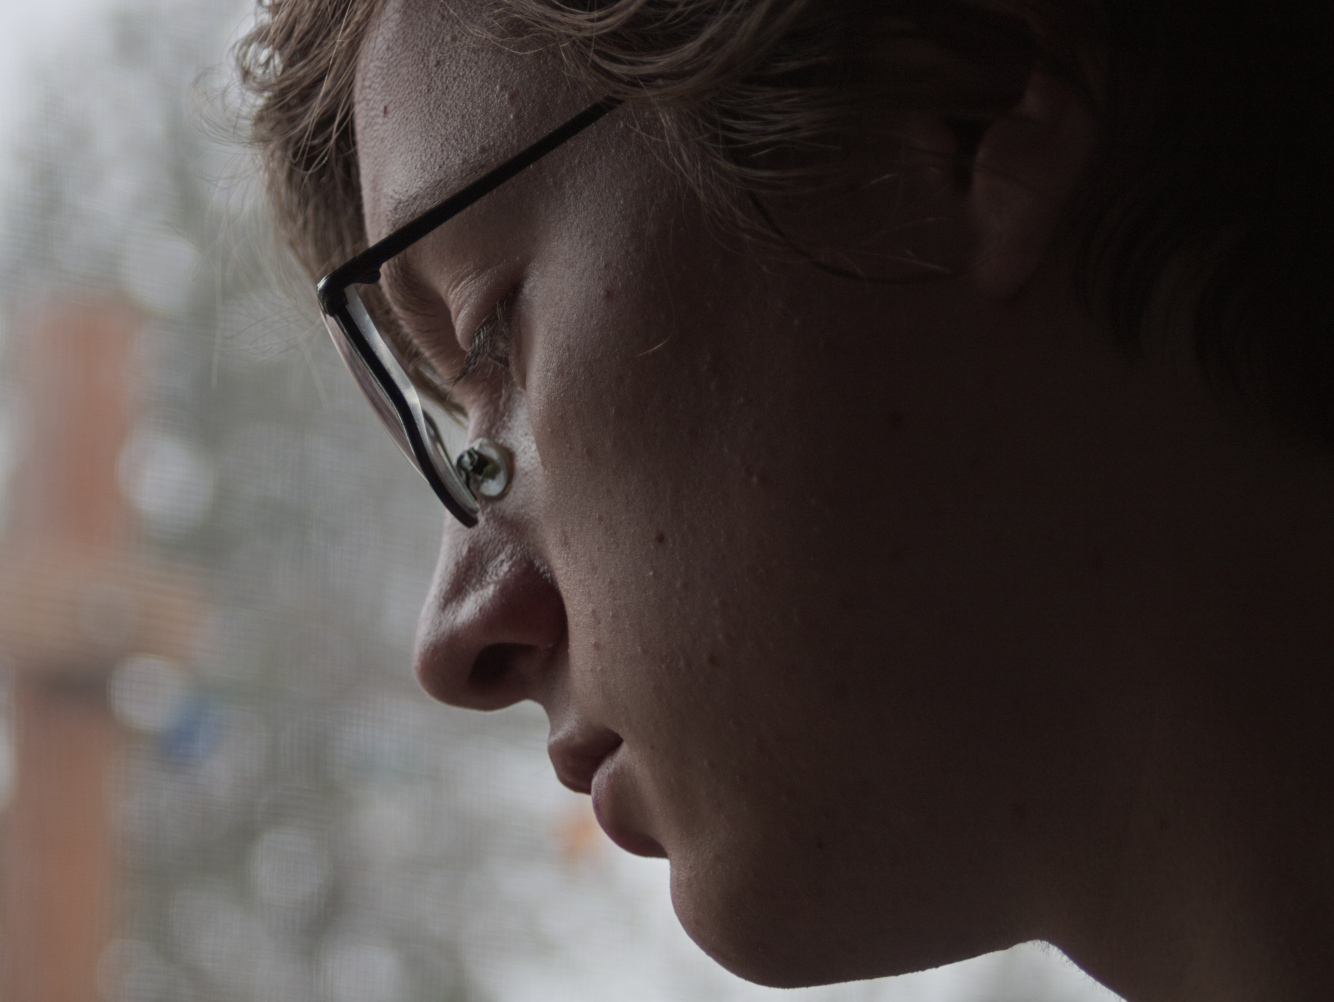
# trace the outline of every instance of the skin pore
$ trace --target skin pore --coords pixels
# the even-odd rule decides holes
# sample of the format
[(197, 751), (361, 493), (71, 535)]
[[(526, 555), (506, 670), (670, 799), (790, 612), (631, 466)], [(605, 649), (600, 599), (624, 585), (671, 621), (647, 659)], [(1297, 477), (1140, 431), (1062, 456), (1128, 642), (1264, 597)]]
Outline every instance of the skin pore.
[[(951, 131), (921, 114), (900, 123), (914, 154), (896, 162), (892, 195), (868, 188), (864, 214), (929, 206), (886, 231), (973, 267), (934, 281), (875, 286), (828, 275), (794, 256), (720, 237), (654, 141), (652, 115), (623, 107), (435, 233), (387, 272), (386, 291), (409, 332), (445, 376), (457, 371), (476, 331), (500, 310), (508, 330), (508, 367), (487, 367), (457, 387), (472, 437), (489, 436), (514, 452), (514, 487), (470, 531), (446, 522), (437, 575), (419, 625), (417, 675), (432, 695), (483, 710), (535, 698), (551, 717), (551, 758), (562, 781), (593, 794), (600, 823), (625, 849), (669, 857), (673, 902), (687, 932), (724, 966), (763, 984), (799, 985), (912, 971), (1041, 937), (1131, 1000), (1315, 999), (1328, 979), (1330, 928), (1328, 674), (1334, 650), (1334, 480), (1330, 466), (1219, 405), (1171, 350), (1133, 365), (1075, 301), (1056, 227), (1063, 200), (1094, 152), (1094, 125), (1076, 100), (1038, 76), (1021, 106), (984, 135), (971, 185), (950, 181)], [(390, 0), (361, 52), (355, 118), (367, 227), (373, 240), (596, 99), (569, 82), (555, 58), (489, 43), (468, 28), (468, 4)]]

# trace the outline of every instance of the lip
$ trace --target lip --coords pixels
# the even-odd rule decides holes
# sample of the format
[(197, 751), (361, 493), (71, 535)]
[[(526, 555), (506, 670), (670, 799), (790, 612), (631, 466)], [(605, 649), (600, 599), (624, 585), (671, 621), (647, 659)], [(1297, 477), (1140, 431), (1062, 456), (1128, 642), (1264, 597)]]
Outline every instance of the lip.
[(563, 785), (575, 792), (585, 794), (591, 794), (595, 776), (605, 760), (621, 746), (622, 738), (610, 730), (593, 732), (585, 731), (572, 733), (566, 730), (559, 734), (554, 734), (548, 743), (548, 753), (558, 778)]
[[(667, 858), (667, 853), (659, 843), (627, 822), (617, 810), (618, 799), (615, 791), (626, 782), (625, 771), (625, 756), (620, 754), (622, 746), (618, 745), (599, 765), (592, 780), (592, 803), (594, 814), (601, 828), (618, 847), (634, 855), (646, 857)], [(620, 804), (624, 805), (624, 798), (620, 798)]]
[(560, 782), (577, 793), (591, 794), (594, 813), (600, 827), (618, 847), (635, 855), (666, 858), (666, 852), (659, 843), (636, 829), (617, 809), (618, 801), (624, 810), (625, 798), (615, 792), (626, 783), (623, 739), (612, 731), (565, 728), (548, 742), (548, 752)]

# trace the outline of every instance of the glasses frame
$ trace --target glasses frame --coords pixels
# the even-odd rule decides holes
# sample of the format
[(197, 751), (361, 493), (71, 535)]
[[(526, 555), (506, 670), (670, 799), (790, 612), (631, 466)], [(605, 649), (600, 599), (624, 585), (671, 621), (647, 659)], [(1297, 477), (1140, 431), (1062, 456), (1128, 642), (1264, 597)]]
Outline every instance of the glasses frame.
[[(398, 361), (388, 341), (373, 322), (354, 286), (378, 283), (384, 264), (569, 140), (621, 104), (620, 99), (605, 98), (588, 107), (511, 158), (409, 221), (329, 273), (316, 284), (316, 295), (330, 335), (346, 366), (395, 440), (452, 515), (467, 528), (477, 524), (481, 507), (469, 482), (492, 460), (470, 448), (452, 462), (432, 418), (425, 412), (412, 381)], [(377, 401), (363, 381), (357, 366), (372, 378), (382, 399)]]

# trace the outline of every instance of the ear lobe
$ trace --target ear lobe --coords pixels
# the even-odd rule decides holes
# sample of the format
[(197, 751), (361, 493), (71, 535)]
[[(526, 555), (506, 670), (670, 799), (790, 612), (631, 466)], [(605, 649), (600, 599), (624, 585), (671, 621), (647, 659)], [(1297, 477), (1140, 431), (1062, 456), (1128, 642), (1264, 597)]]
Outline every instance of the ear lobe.
[(1067, 197), (1089, 162), (1095, 138), (1094, 114), (1074, 93), (1046, 73), (1034, 71), (1020, 105), (988, 127), (978, 144), (967, 199), (977, 241), (970, 275), (984, 295), (997, 298), (1013, 297), (1034, 275), (1051, 246)]

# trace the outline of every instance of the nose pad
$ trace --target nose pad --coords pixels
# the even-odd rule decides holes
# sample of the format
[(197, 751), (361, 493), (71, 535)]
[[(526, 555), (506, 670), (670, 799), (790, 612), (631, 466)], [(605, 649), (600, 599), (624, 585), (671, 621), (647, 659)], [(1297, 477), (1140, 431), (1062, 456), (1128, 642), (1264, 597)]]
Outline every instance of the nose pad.
[(474, 494), (495, 501), (507, 494), (513, 474), (511, 457), (506, 449), (487, 438), (480, 438), (469, 448), (460, 454), (455, 464), (458, 473)]
[(496, 538), (494, 520), (473, 530), (447, 529), (432, 588), (419, 621), (414, 664), (419, 683), (432, 697), (449, 704), (481, 710), (499, 709), (525, 699), (543, 700), (550, 683), (550, 667), (561, 651), (567, 625), (563, 601), (547, 570), (537, 558)]

